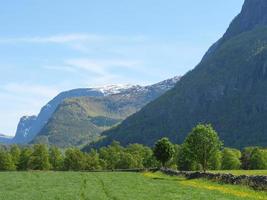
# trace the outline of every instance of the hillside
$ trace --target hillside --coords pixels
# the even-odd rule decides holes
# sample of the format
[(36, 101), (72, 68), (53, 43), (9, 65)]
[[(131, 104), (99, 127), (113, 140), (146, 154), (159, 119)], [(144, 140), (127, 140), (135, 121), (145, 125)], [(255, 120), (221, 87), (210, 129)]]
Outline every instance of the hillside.
[(187, 73), (178, 83), (176, 87), (146, 106), (139, 112), (128, 118), (118, 126), (110, 130), (103, 133), (104, 139), (94, 146), (100, 146), (109, 144), (113, 140), (118, 140), (124, 145), (131, 143), (142, 143), (148, 145), (153, 145), (156, 140), (162, 137), (169, 137), (173, 142), (182, 143), (189, 131), (197, 124), (201, 122), (210, 123), (215, 127), (226, 146), (236, 147), (240, 148), (245, 146), (258, 145), (267, 146), (267, 126), (266, 122), (267, 116), (267, 12), (267, 0), (246, 0), (241, 12), (234, 20), (223, 37), (210, 48), (199, 65), (193, 70)]
[(58, 107), (45, 126), (41, 130), (37, 136), (33, 141), (33, 143), (44, 143), (56, 145), (62, 147), (83, 145), (93, 141), (99, 138), (99, 134), (105, 130), (119, 123), (126, 118), (139, 110), (148, 103), (155, 99), (173, 87), (179, 79), (179, 77), (174, 77), (174, 78), (149, 86), (141, 87), (143, 86), (134, 86), (120, 90), (119, 92), (113, 92), (104, 96), (94, 97), (81, 97), (65, 99)]

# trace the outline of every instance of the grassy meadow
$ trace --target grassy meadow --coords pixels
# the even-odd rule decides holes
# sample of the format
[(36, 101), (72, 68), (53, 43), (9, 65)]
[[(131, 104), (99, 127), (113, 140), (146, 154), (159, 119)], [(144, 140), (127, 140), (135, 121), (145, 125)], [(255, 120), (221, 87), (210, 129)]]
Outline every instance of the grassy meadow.
[(181, 177), (172, 177), (158, 173), (130, 173), (108, 172), (104, 173), (68, 172), (0, 172), (0, 200), (88, 200), (161, 200), (165, 199), (178, 200), (192, 200), (228, 200), (251, 199), (267, 199), (267, 193), (261, 192), (257, 192), (242, 186), (223, 185), (218, 183), (211, 182), (204, 180), (187, 180)]

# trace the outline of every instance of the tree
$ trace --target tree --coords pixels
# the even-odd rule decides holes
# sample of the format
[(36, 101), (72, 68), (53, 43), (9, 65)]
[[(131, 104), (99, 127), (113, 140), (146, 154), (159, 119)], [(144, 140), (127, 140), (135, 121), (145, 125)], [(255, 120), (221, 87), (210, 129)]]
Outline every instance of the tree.
[(160, 162), (161, 162), (162, 166), (165, 167), (167, 162), (172, 158), (175, 152), (173, 145), (169, 140), (168, 138), (163, 138), (157, 141), (153, 150), (154, 155), (156, 159)]
[(241, 165), (241, 161), (240, 160), (241, 156), (241, 152), (239, 150), (230, 148), (224, 148), (224, 150), (222, 152), (222, 169), (225, 170), (235, 170), (240, 169)]
[(120, 155), (120, 159), (119, 160), (116, 164), (116, 169), (131, 169), (138, 168), (138, 162), (132, 154), (126, 152), (122, 152)]
[(251, 155), (253, 151), (256, 147), (247, 147), (243, 149), (241, 159), (242, 165), (242, 169), (249, 170), (250, 168), (250, 163)]
[(95, 150), (90, 150), (92, 151), (87, 154), (85, 154), (85, 170), (98, 170), (102, 169), (102, 164), (100, 160), (98, 152)]
[(122, 153), (124, 152), (124, 149), (121, 145), (120, 147), (120, 143), (116, 141), (113, 141), (112, 144), (107, 147), (104, 147), (99, 150), (99, 153), (100, 159), (105, 160), (106, 165), (107, 169), (117, 169), (119, 167), (118, 164), (120, 162)]
[(188, 150), (189, 154), (189, 158), (193, 161), (195, 161), (201, 165), (204, 172), (206, 172), (210, 160), (220, 149), (222, 145), (222, 142), (220, 141), (218, 136), (216, 132), (212, 127), (211, 125), (207, 124), (200, 124), (195, 127), (185, 140), (185, 148)]
[(49, 150), (49, 159), (51, 166), (52, 169), (55, 170), (61, 170), (63, 167), (63, 157), (61, 152), (59, 148), (55, 147), (51, 147)]
[(12, 145), (10, 149), (10, 154), (14, 163), (16, 167), (16, 169), (18, 168), (20, 157), (21, 152), (20, 148), (16, 145)]
[(29, 168), (29, 161), (31, 156), (33, 152), (31, 148), (29, 147), (25, 147), (27, 148), (22, 149), (19, 160), (18, 166), (18, 170), (28, 170)]
[(209, 160), (208, 164), (208, 168), (212, 170), (220, 170), (222, 165), (222, 153), (221, 151), (217, 151), (217, 152), (213, 154), (213, 155)]
[(253, 170), (262, 170), (267, 169), (267, 151), (265, 150), (263, 150), (259, 148), (256, 148), (252, 151), (250, 161), (250, 166), (249, 168)]
[(49, 154), (48, 150), (46, 146), (42, 144), (35, 144), (33, 148), (33, 152), (29, 160), (29, 168), (33, 170), (49, 170), (51, 165), (50, 166), (49, 158)]
[(8, 151), (2, 150), (0, 150), (0, 171), (12, 171), (16, 169), (16, 167), (14, 163), (11, 155)]
[(75, 148), (70, 148), (66, 150), (65, 154), (64, 165), (64, 169), (67, 170), (72, 170), (77, 171), (86, 169), (85, 168), (85, 156), (79, 149)]
[(140, 144), (131, 144), (124, 150), (128, 153), (133, 157), (134, 163), (130, 164), (135, 168), (147, 168), (152, 166), (154, 164), (150, 162), (153, 160), (150, 158), (154, 155), (153, 154), (152, 150), (148, 147), (146, 147)]
[(185, 144), (182, 144), (178, 155), (177, 164), (177, 168), (182, 171), (195, 171), (199, 169), (199, 167), (196, 161), (196, 160), (191, 158), (190, 150), (188, 148)]

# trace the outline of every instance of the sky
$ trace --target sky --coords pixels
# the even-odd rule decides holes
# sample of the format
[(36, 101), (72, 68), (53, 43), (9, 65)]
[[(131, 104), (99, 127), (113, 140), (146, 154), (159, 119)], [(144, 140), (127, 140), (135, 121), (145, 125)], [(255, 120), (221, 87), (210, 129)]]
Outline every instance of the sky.
[(0, 133), (14, 136), (20, 116), (37, 114), (45, 104), (61, 91), (77, 88), (95, 87), (112, 84), (132, 84), (146, 85), (158, 82), (178, 75), (182, 75), (196, 66), (211, 44), (221, 37), (234, 17), (240, 12), (244, 0), (204, 0), (200, 1), (192, 0), (74, 0), (13, 0), (1, 2), (0, 13)]

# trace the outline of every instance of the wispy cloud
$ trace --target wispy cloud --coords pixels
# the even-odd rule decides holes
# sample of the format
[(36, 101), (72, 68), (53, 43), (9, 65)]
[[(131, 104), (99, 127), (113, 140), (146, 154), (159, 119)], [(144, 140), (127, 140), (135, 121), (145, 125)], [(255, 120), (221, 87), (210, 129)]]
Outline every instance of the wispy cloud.
[(77, 33), (78, 34), (55, 35), (49, 36), (40, 37), (42, 36), (25, 37), (7, 38), (0, 38), (0, 43), (60, 43), (80, 42), (85, 41), (97, 41), (105, 39), (101, 36), (90, 34), (81, 34)]
[[(134, 41), (136, 42), (144, 40), (146, 38), (143, 36), (132, 36), (128, 37), (122, 36), (109, 36), (93, 34), (83, 33), (73, 33), (69, 34), (54, 35), (48, 36), (40, 36), (22, 37), (4, 38), (0, 38), (0, 44), (19, 43), (56, 43), (61, 44), (65, 43), (82, 42), (102, 42), (115, 41), (119, 42), (128, 41)], [(79, 48), (82, 47), (78, 45), (75, 47)]]
[(82, 80), (84, 82), (88, 82), (89, 79), (91, 84), (89, 86), (93, 87), (95, 85), (120, 83), (127, 82), (127, 77), (130, 81), (130, 78), (122, 74), (125, 73), (129, 73), (132, 71), (138, 72), (138, 71), (142, 72), (142, 62), (137, 60), (117, 59), (95, 59), (79, 58), (74, 59), (68, 59), (63, 61), (62, 65), (56, 66), (45, 66), (42, 68), (49, 70), (58, 70), (66, 72), (74, 73), (79, 74), (83, 77)]
[(65, 61), (65, 66), (83, 70), (84, 70), (101, 75), (106, 74), (110, 69), (119, 68), (137, 68), (139, 64), (140, 66), (140, 61), (126, 60), (117, 60), (113, 59), (107, 60), (102, 60), (82, 59), (70, 59)]

